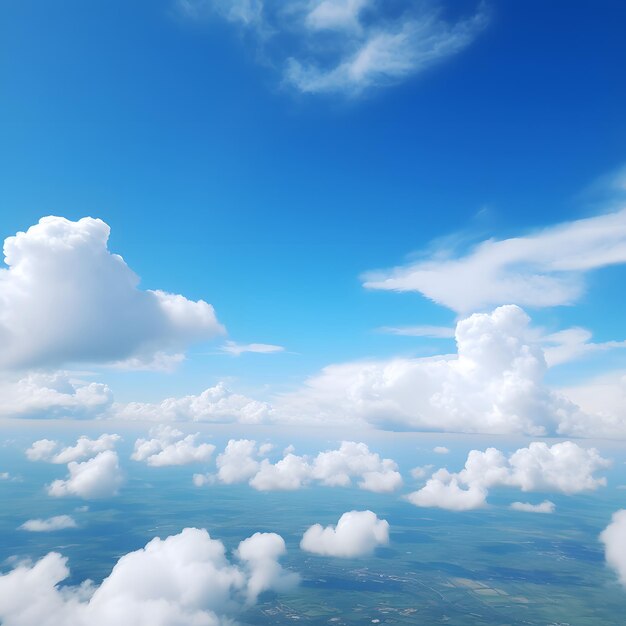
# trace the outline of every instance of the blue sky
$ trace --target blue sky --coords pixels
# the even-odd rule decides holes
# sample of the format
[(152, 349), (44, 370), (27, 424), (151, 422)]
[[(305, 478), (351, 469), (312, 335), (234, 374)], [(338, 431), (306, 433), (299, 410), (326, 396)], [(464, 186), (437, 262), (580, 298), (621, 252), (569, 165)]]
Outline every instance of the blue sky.
[[(191, 15), (171, 0), (160, 2), (41, 3), (12, 1), (3, 6), (4, 83), (1, 217), (3, 238), (29, 227), (45, 214), (100, 217), (112, 228), (109, 249), (122, 255), (147, 288), (156, 288), (211, 302), (233, 341), (284, 345), (286, 354), (215, 357), (215, 343), (191, 347), (179, 374), (105, 374), (120, 394), (194, 393), (218, 379), (234, 377), (241, 388), (292, 387), (327, 364), (361, 358), (435, 354), (455, 350), (452, 341), (389, 336), (374, 331), (378, 327), (424, 324), (453, 325), (457, 315), (415, 293), (397, 294), (364, 290), (358, 277), (365, 271), (395, 266), (432, 248), (433, 240), (456, 241), (463, 247), (488, 238), (505, 238), (608, 210), (599, 180), (620, 169), (624, 158), (626, 85), (619, 79), (626, 53), (621, 26), (625, 10), (620, 2), (603, 2), (592, 10), (582, 2), (483, 4), (465, 2), (439, 8), (450, 24), (483, 11), (484, 21), (467, 46), (425, 70), (358, 93), (305, 93), (285, 84), (281, 62), (294, 50), (278, 36), (267, 45), (244, 27), (205, 6)], [(625, 271), (619, 265), (590, 274), (587, 293), (575, 306), (529, 311), (534, 320), (554, 330), (573, 325), (588, 327), (598, 341), (620, 340), (624, 306), (618, 287)], [(570, 371), (568, 379), (591, 367), (588, 360)]]
[(618, 1), (370, 0), (5, 0), (0, 6), (0, 240), (4, 241), (0, 291), (0, 499), (10, 505), (0, 511), (0, 622), (9, 626), (233, 624), (231, 616), (254, 623), (320, 615), (413, 617), (413, 602), (425, 620), (485, 618), (499, 624), (518, 601), (527, 623), (563, 622), (571, 612), (591, 623), (620, 623), (626, 579), (626, 511), (623, 507), (626, 427), (626, 80), (626, 3)]

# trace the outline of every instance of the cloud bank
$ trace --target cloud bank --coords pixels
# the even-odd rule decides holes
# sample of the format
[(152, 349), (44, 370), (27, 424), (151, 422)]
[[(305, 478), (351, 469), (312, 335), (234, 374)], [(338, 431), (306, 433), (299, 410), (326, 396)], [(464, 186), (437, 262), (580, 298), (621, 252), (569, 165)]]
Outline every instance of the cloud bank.
[(126, 554), (119, 559), (108, 577), (98, 586), (88, 581), (79, 586), (58, 586), (70, 575), (66, 558), (53, 551), (34, 563), (24, 562), (0, 577), (0, 621), (6, 626), (128, 626), (224, 626), (233, 623), (231, 617), (245, 607), (255, 602), (259, 594), (267, 590), (285, 591), (297, 584), (298, 576), (284, 570), (277, 561), (285, 552), (284, 540), (278, 535), (258, 533), (240, 543), (236, 554), (238, 565), (229, 561), (222, 543), (210, 537), (206, 529), (186, 528), (179, 534), (162, 539), (154, 538), (142, 549)]

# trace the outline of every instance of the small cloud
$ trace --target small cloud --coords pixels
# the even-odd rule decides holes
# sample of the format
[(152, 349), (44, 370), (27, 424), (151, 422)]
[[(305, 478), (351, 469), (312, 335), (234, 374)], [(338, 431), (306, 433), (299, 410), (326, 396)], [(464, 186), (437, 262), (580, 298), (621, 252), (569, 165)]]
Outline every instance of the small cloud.
[(437, 446), (433, 448), (433, 452), (437, 454), (441, 454), (444, 455), (449, 453), (450, 451), (447, 447), (443, 446)]
[(352, 558), (366, 556), (372, 553), (376, 547), (389, 544), (389, 525), (387, 521), (379, 519), (371, 510), (365, 511), (352, 511), (344, 513), (340, 518), (336, 526), (323, 527), (319, 524), (312, 525), (304, 534), (300, 544), (302, 550), (320, 555), (344, 558)]
[(522, 502), (514, 502), (509, 506), (513, 510), (525, 512), (550, 514), (555, 511), (555, 504), (549, 500), (545, 500), (539, 504), (534, 504)]
[(390, 327), (382, 327), (377, 330), (382, 333), (400, 336), (422, 337), (433, 338), (454, 338), (455, 333), (455, 329), (451, 327), (426, 325), (420, 325), (418, 326)]
[(268, 354), (272, 353), (283, 352), (286, 348), (277, 345), (260, 343), (241, 344), (231, 341), (227, 341), (220, 349), (220, 351), (229, 354), (236, 356), (239, 356), (244, 353), (249, 353)]
[(29, 520), (22, 524), (18, 529), (32, 532), (49, 532), (72, 528), (76, 528), (77, 524), (73, 518), (67, 515), (60, 515), (45, 519), (35, 519)]

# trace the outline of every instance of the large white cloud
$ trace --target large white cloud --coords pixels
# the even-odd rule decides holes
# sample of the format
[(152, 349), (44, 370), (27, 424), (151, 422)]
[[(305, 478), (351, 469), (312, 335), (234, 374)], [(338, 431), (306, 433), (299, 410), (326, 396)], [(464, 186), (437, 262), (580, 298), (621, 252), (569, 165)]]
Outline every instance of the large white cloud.
[[(366, 444), (346, 441), (342, 442), (338, 449), (321, 452), (314, 457), (295, 455), (291, 449), (286, 450), (283, 457), (274, 463), (266, 458), (262, 459), (259, 448), (254, 440), (229, 440), (223, 453), (219, 454), (216, 462), (218, 468), (217, 479), (228, 484), (248, 481), (251, 486), (260, 491), (281, 490), (295, 490), (313, 482), (328, 486), (339, 486), (346, 487), (352, 485), (353, 479), (357, 479), (358, 488), (375, 492), (390, 492), (399, 488), (403, 482), (396, 463), (391, 459), (383, 459), (376, 453), (371, 452)], [(199, 475), (194, 479), (198, 486), (212, 482), (209, 477)]]
[(206, 529), (186, 528), (181, 533), (163, 539), (155, 538), (142, 549), (126, 554), (119, 559), (108, 577), (98, 586), (88, 582), (80, 586), (58, 586), (70, 575), (66, 559), (53, 551), (35, 563), (22, 563), (0, 577), (0, 620), (4, 626), (132, 626), (227, 626), (238, 611), (256, 600), (259, 593), (268, 590), (284, 591), (297, 583), (298, 577), (282, 569), (277, 560), (285, 551), (284, 541), (279, 535), (258, 533), (240, 543), (236, 555), (240, 564), (233, 564), (227, 557), (222, 543), (210, 537)]
[(55, 497), (76, 496), (87, 499), (104, 498), (116, 495), (119, 488), (123, 483), (124, 477), (119, 465), (119, 461), (117, 453), (111, 450), (107, 450), (98, 454), (94, 457), (81, 463), (73, 461), (68, 464), (68, 477), (63, 480), (55, 480), (48, 487), (48, 494)]
[(207, 339), (224, 331), (217, 320), (212, 306), (201, 300), (196, 302), (188, 300), (182, 296), (155, 290), (142, 290), (138, 288), (139, 279), (119, 255), (110, 253), (107, 247), (109, 227), (99, 219), (83, 218), (75, 222), (59, 217), (50, 216), (41, 219), (38, 224), (5, 240), (4, 252), (7, 269), (0, 269), (0, 338), (3, 346), (0, 367), (37, 367), (77, 361), (112, 362), (131, 358), (149, 361), (159, 352), (179, 352), (191, 342)]
[(161, 426), (151, 431), (152, 439), (136, 439), (131, 459), (138, 461), (143, 461), (152, 466), (162, 466), (183, 465), (209, 461), (215, 449), (214, 445), (206, 443), (196, 443), (199, 433), (185, 435), (180, 431), (169, 426)]
[(91, 439), (85, 435), (79, 437), (75, 445), (59, 449), (60, 443), (56, 441), (47, 439), (36, 440), (26, 451), (27, 458), (32, 461), (45, 461), (57, 464), (62, 464), (93, 457), (97, 454), (106, 450), (113, 450), (121, 438), (118, 434), (105, 434), (100, 435), (97, 439)]
[(500, 486), (516, 488), (525, 491), (554, 491), (570, 495), (606, 485), (606, 478), (596, 476), (596, 472), (609, 466), (611, 462), (601, 456), (595, 448), (586, 449), (571, 441), (566, 441), (549, 446), (544, 442), (532, 442), (528, 447), (519, 449), (507, 457), (497, 448), (489, 448), (484, 451), (474, 450), (469, 452), (464, 468), (459, 473), (452, 473), (443, 468), (436, 471), (422, 488), (408, 495), (408, 500), (417, 506), (442, 508), (452, 510), (468, 510), (485, 506), (489, 488)]
[(513, 302), (521, 306), (545, 307), (575, 303), (584, 292), (584, 273), (595, 269), (626, 262), (626, 208), (613, 213), (564, 223), (531, 235), (502, 240), (486, 240), (465, 255), (457, 256), (438, 249), (426, 260), (380, 272), (371, 272), (365, 275), (364, 284), (366, 288), (398, 291), (416, 291), (436, 302), (461, 313), (467, 313), (493, 306)]
[(190, 395), (179, 398), (168, 398), (158, 403), (148, 403), (134, 402), (115, 405), (113, 411), (114, 416), (126, 419), (165, 421), (197, 421), (220, 422), (238, 422), (250, 424), (260, 423), (268, 420), (271, 414), (271, 407), (267, 404), (230, 391), (223, 382), (207, 389), (198, 395)]
[(284, 82), (305, 93), (337, 93), (354, 96), (368, 89), (393, 84), (420, 73), (467, 48), (489, 21), (481, 3), (473, 16), (451, 23), (443, 19), (437, 2), (419, 3), (402, 0), (390, 8), (386, 3), (375, 0), (293, 0), (287, 5), (279, 0), (179, 0), (179, 5), (185, 15), (196, 19), (211, 14), (217, 14), (254, 37), (258, 45), (263, 48), (265, 58), (271, 58), (274, 65), (283, 68)]
[(560, 424), (568, 422), (581, 412), (576, 405), (550, 390), (542, 381), (547, 367), (542, 351), (529, 324), (530, 320), (523, 310), (513, 304), (497, 308), (491, 314), (475, 314), (458, 322), (456, 329), (457, 354), (427, 358), (399, 358), (356, 362), (329, 366), (308, 381), (302, 389), (279, 398), (275, 404), (276, 415), (288, 420), (366, 423), (389, 428), (420, 430), (443, 430), (459, 432), (547, 434), (561, 432)]
[(346, 558), (365, 556), (372, 553), (376, 547), (389, 544), (389, 525), (387, 521), (379, 519), (373, 511), (352, 511), (344, 513), (340, 518), (336, 526), (323, 527), (319, 524), (315, 524), (305, 531), (300, 544), (302, 550), (316, 554)]
[(600, 539), (604, 545), (605, 549), (605, 557), (608, 565), (615, 570), (622, 585), (626, 588), (626, 509), (622, 509), (613, 514), (611, 523), (607, 526), (601, 534)]

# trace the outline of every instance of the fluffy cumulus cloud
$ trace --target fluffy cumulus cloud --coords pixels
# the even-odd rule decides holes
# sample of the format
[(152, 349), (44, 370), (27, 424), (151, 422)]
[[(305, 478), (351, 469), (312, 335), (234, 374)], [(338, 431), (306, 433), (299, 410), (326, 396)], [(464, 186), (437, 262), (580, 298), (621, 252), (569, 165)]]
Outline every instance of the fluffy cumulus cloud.
[(371, 272), (364, 276), (364, 285), (368, 288), (403, 292), (415, 291), (440, 304), (460, 313), (466, 313), (513, 301), (521, 306), (545, 307), (575, 303), (584, 292), (584, 274), (592, 270), (626, 262), (626, 208), (616, 212), (561, 224), (530, 235), (502, 240), (486, 240), (465, 254), (457, 255), (450, 251), (436, 250), (430, 257), (412, 264), (385, 271)]
[(67, 529), (76, 528), (77, 526), (75, 521), (71, 516), (65, 515), (61, 515), (45, 519), (33, 519), (25, 521), (19, 528), (22, 530), (33, 532), (49, 532)]
[[(321, 485), (347, 487), (352, 485), (355, 478), (359, 488), (375, 492), (393, 492), (402, 485), (402, 479), (396, 463), (390, 459), (381, 458), (377, 453), (371, 452), (366, 444), (343, 441), (338, 449), (321, 452), (314, 457), (296, 455), (292, 449), (286, 449), (282, 458), (273, 463), (268, 458), (263, 458), (259, 447), (255, 441), (243, 439), (229, 441), (223, 453), (219, 454), (216, 460), (217, 470), (216, 480), (228, 484), (247, 482), (254, 488), (261, 491), (280, 490), (295, 490), (313, 482)], [(199, 486), (213, 482), (212, 477), (198, 474), (193, 481)]]
[(484, 451), (474, 450), (469, 452), (464, 468), (460, 472), (452, 473), (444, 468), (437, 470), (422, 488), (408, 495), (408, 500), (419, 507), (435, 507), (458, 511), (475, 509), (485, 505), (489, 489), (498, 486), (516, 488), (525, 492), (534, 491), (554, 491), (569, 495), (588, 490), (593, 490), (606, 485), (606, 478), (596, 476), (596, 472), (608, 467), (611, 463), (592, 448), (586, 449), (571, 441), (567, 441), (549, 446), (543, 442), (533, 442), (528, 447), (519, 449), (508, 457), (496, 448), (489, 448)]
[(91, 439), (86, 436), (79, 437), (75, 445), (66, 447), (62, 447), (58, 441), (46, 439), (36, 440), (26, 451), (26, 455), (29, 460), (34, 461), (44, 461), (59, 464), (67, 463), (93, 457), (101, 452), (114, 449), (116, 445), (121, 439), (120, 435), (106, 433), (95, 439)]
[(323, 527), (318, 523), (307, 529), (302, 538), (300, 545), (301, 549), (315, 554), (346, 558), (352, 558), (370, 555), (377, 546), (387, 545), (389, 541), (389, 525), (387, 521), (379, 519), (373, 511), (352, 511), (344, 513), (340, 518), (336, 526)]
[(98, 453), (95, 457), (81, 463), (73, 461), (68, 464), (68, 475), (66, 479), (53, 481), (48, 487), (48, 494), (54, 497), (75, 496), (87, 499), (105, 498), (116, 495), (124, 480), (123, 474), (120, 467), (117, 452), (110, 450)]
[(190, 395), (179, 398), (168, 398), (159, 403), (147, 403), (133, 402), (123, 405), (119, 404), (114, 406), (114, 413), (116, 417), (127, 419), (162, 421), (195, 421), (218, 422), (239, 422), (249, 424), (261, 423), (267, 421), (270, 417), (272, 412), (271, 407), (267, 404), (230, 391), (222, 382), (207, 389), (198, 395)]
[(308, 381), (301, 390), (282, 396), (275, 404), (276, 413), (293, 422), (297, 419), (349, 423), (367, 423), (392, 429), (441, 430), (460, 432), (545, 434), (554, 433), (566, 434), (572, 423), (590, 421), (576, 405), (550, 390), (543, 382), (546, 366), (542, 350), (535, 340), (528, 317), (523, 310), (513, 304), (497, 308), (490, 314), (475, 314), (458, 322), (456, 329), (457, 354), (426, 358), (395, 358), (390, 360), (364, 361), (329, 366)]
[(337, 93), (353, 96), (372, 88), (390, 85), (422, 72), (463, 50), (475, 39), (489, 21), (481, 3), (473, 14), (448, 21), (443, 18), (439, 4), (435, 1), (416, 3), (405, 0), (391, 4), (376, 0), (296, 0), (287, 4), (276, 0), (178, 0), (185, 15), (196, 19), (208, 15), (217, 15), (243, 29), (263, 51), (263, 57), (282, 70), (285, 83), (304, 93)]
[(149, 362), (160, 353), (178, 353), (193, 341), (205, 340), (223, 332), (212, 306), (201, 300), (195, 302), (178, 295), (156, 290), (140, 290), (138, 278), (120, 256), (108, 250), (109, 227), (102, 220), (86, 217), (75, 222), (63, 218), (50, 216), (41, 219), (38, 224), (5, 240), (4, 252), (7, 269), (0, 269), (0, 337), (3, 345), (0, 367), (37, 367), (77, 361), (110, 362), (132, 359)]
[(150, 439), (137, 438), (131, 458), (136, 461), (142, 461), (153, 467), (161, 466), (184, 465), (201, 462), (205, 463), (209, 461), (215, 449), (214, 445), (206, 443), (196, 443), (199, 433), (186, 435), (180, 431), (168, 426), (161, 426), (152, 430)]
[(514, 502), (509, 506), (513, 510), (524, 512), (537, 513), (550, 514), (555, 511), (555, 504), (549, 500), (545, 500), (539, 504), (535, 504), (523, 502)]
[(211, 538), (206, 529), (186, 528), (179, 534), (162, 539), (155, 538), (142, 549), (123, 555), (99, 586), (88, 581), (79, 586), (59, 586), (70, 574), (66, 558), (53, 551), (35, 563), (23, 562), (0, 577), (0, 621), (6, 626), (107, 626), (111, 624), (126, 626), (222, 626), (230, 624), (238, 611), (256, 601), (259, 594), (267, 590), (285, 591), (297, 584), (298, 576), (284, 570), (277, 561), (285, 552), (284, 542), (279, 535), (258, 533), (240, 543), (236, 552), (237, 562), (229, 560), (222, 542)]
[(622, 509), (613, 514), (611, 522), (600, 535), (600, 540), (604, 545), (606, 562), (617, 574), (622, 585), (626, 588), (626, 510)]
[(51, 372), (33, 371), (18, 377), (6, 377), (0, 380), (0, 416), (5, 417), (54, 418), (90, 418), (95, 417), (107, 411), (113, 402), (113, 394), (107, 385), (86, 380), (64, 371)]

